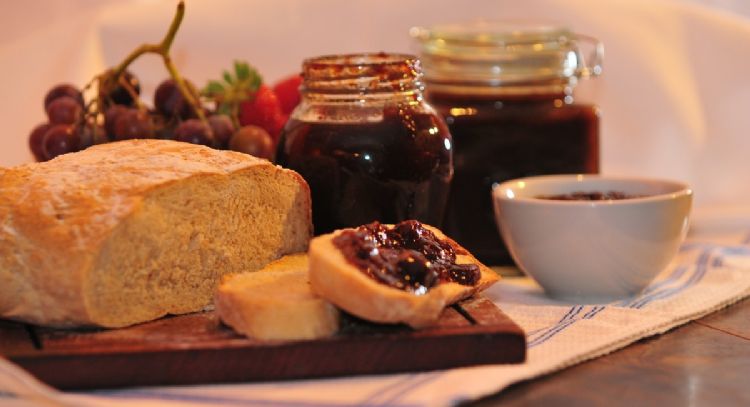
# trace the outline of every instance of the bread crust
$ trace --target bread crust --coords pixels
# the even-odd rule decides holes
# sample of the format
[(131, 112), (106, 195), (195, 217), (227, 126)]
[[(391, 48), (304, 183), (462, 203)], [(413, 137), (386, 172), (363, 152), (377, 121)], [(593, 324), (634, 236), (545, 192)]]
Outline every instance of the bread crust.
[(440, 284), (419, 295), (379, 283), (348, 262), (342, 253), (333, 243), (333, 239), (345, 230), (338, 230), (330, 234), (319, 236), (311, 240), (309, 252), (310, 280), (314, 291), (340, 308), (354, 315), (374, 322), (389, 323), (405, 323), (416, 328), (432, 325), (445, 307), (485, 289), (499, 280), (498, 275), (479, 261), (436, 228), (424, 225), (440, 239), (446, 240), (457, 249), (457, 253), (456, 263), (461, 264), (477, 264), (481, 273), (480, 281), (475, 286), (466, 286), (451, 282)]
[(268, 161), (237, 152), (216, 150), (201, 146), (166, 140), (129, 140), (94, 146), (81, 152), (62, 155), (48, 162), (27, 164), (0, 171), (0, 258), (0, 316), (43, 325), (60, 326), (121, 326), (143, 321), (105, 322), (98, 320), (92, 307), (92, 297), (98, 287), (91, 287), (91, 276), (97, 264), (102, 262), (99, 252), (115, 231), (142, 209), (149, 197), (177, 183), (210, 178), (219, 180), (256, 172), (268, 172), (267, 178), (280, 177), (298, 182), (302, 209), (293, 215), (304, 219), (297, 223), (304, 225), (297, 233), (302, 236), (291, 251), (304, 250), (312, 231), (309, 188), (299, 174), (273, 165)]

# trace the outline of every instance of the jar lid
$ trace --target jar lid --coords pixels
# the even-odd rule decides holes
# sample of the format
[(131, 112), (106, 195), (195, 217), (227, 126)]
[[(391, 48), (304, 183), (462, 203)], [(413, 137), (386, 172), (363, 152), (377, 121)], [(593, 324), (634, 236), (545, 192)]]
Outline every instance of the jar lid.
[[(476, 21), (476, 22), (412, 28), (410, 33), (420, 46), (420, 57), (422, 61), (426, 80), (432, 90), (437, 86), (461, 86), (517, 88), (518, 92), (536, 88), (546, 91), (568, 90), (574, 86), (578, 78), (597, 76), (601, 73), (603, 45), (594, 38), (574, 33), (565, 27), (521, 22), (501, 21)], [(580, 46), (585, 43), (593, 48), (587, 59)]]
[(422, 91), (422, 70), (417, 56), (405, 54), (380, 52), (378, 53), (343, 54), (319, 56), (303, 60), (303, 91), (308, 91), (328, 93), (375, 92)]

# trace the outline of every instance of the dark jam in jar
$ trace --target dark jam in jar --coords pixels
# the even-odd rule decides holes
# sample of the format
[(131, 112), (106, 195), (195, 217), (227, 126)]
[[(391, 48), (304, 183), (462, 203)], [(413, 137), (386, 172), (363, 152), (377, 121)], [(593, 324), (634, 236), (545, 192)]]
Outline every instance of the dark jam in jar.
[(422, 295), (439, 283), (454, 282), (462, 285), (473, 286), (479, 282), (481, 275), (479, 267), (474, 264), (456, 264), (456, 254), (466, 254), (466, 252), (455, 248), (450, 242), (437, 238), (434, 233), (424, 227), (420, 222), (409, 220), (397, 224), (392, 227), (386, 227), (377, 221), (357, 228), (343, 231), (332, 240), (334, 244), (349, 262), (375, 281), (389, 286)]
[(454, 140), (454, 179), (446, 210), (443, 230), (483, 262), (490, 264), (507, 264), (511, 261), (497, 230), (490, 196), (492, 185), (511, 179), (545, 174), (596, 173), (599, 169), (598, 109), (591, 105), (565, 104), (560, 97), (490, 100), (474, 97), (462, 98), (432, 93), (428, 95), (432, 104), (445, 117)]
[(316, 234), (328, 233), (337, 229), (356, 226), (376, 221), (390, 224), (413, 218), (439, 227), (442, 221), (452, 175), (452, 142), (446, 123), (423, 99), (419, 61), (410, 56), (383, 54), (366, 54), (362, 55), (318, 57), (305, 62), (301, 104), (295, 109), (282, 134), (276, 158), (277, 163), (300, 173), (310, 185), (313, 207), (313, 221)]
[(443, 123), (435, 114), (402, 112), (392, 109), (385, 112), (382, 121), (374, 123), (310, 123), (294, 120), (287, 124), (284, 139), (285, 147), (278, 152), (277, 163), (301, 173), (310, 186), (313, 203), (313, 220), (316, 234), (327, 233), (340, 228), (367, 223), (377, 220), (387, 223), (393, 223), (406, 219), (418, 219), (429, 224), (440, 224), (443, 214), (443, 205), (447, 198), (451, 176), (451, 156), (446, 144), (448, 132)]
[(536, 175), (595, 173), (599, 171), (599, 112), (595, 106), (574, 101), (574, 89), (581, 79), (597, 76), (601, 71), (602, 44), (591, 37), (577, 34), (564, 27), (513, 21), (481, 21), (463, 24), (450, 24), (425, 28), (414, 28), (410, 32), (420, 45), (420, 57), (424, 64), (427, 99), (445, 118), (454, 141), (454, 177), (442, 229), (485, 264), (511, 264), (512, 260), (502, 241), (494, 218), (491, 191), (494, 185), (512, 179)]

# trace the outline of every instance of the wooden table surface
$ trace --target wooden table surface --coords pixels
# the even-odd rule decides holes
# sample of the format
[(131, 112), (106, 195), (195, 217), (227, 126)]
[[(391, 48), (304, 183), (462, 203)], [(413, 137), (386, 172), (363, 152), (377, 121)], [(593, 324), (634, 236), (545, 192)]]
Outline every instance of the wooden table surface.
[(750, 406), (750, 298), (728, 308), (660, 335), (640, 341), (616, 352), (544, 377), (513, 385), (501, 393), (471, 404), (475, 406), (649, 406)]

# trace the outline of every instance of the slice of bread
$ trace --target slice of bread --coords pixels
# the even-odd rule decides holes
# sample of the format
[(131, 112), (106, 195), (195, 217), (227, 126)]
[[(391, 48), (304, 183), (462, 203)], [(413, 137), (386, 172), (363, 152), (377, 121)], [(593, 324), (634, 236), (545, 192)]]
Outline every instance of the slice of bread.
[(441, 283), (431, 288), (425, 294), (416, 294), (383, 284), (368, 276), (350, 263), (333, 243), (333, 239), (344, 230), (339, 230), (333, 233), (316, 237), (311, 241), (309, 251), (310, 281), (315, 292), (342, 309), (361, 318), (375, 322), (388, 323), (405, 323), (416, 328), (428, 326), (435, 322), (444, 308), (462, 299), (469, 297), (496, 282), (499, 278), (497, 274), (482, 264), (464, 249), (436, 228), (424, 225), (440, 239), (449, 242), (456, 250), (456, 264), (475, 264), (479, 267), (481, 275), (479, 282), (472, 286), (463, 285), (453, 282)]
[(211, 304), (214, 292), (222, 274), (257, 270), (283, 255), (306, 250), (312, 231), (309, 188), (299, 174), (245, 154), (167, 140), (129, 140), (95, 146), (80, 152), (62, 155), (48, 162), (28, 164), (0, 171), (0, 316), (42, 325), (66, 327), (75, 326), (122, 327), (167, 315), (199, 311)]
[(339, 325), (339, 313), (338, 309), (312, 292), (308, 275), (308, 259), (306, 254), (297, 254), (283, 257), (255, 273), (244, 273), (227, 276), (220, 285), (215, 296), (215, 309), (221, 320), (238, 332), (252, 338), (263, 340), (293, 340), (312, 339), (330, 336), (337, 332)]

